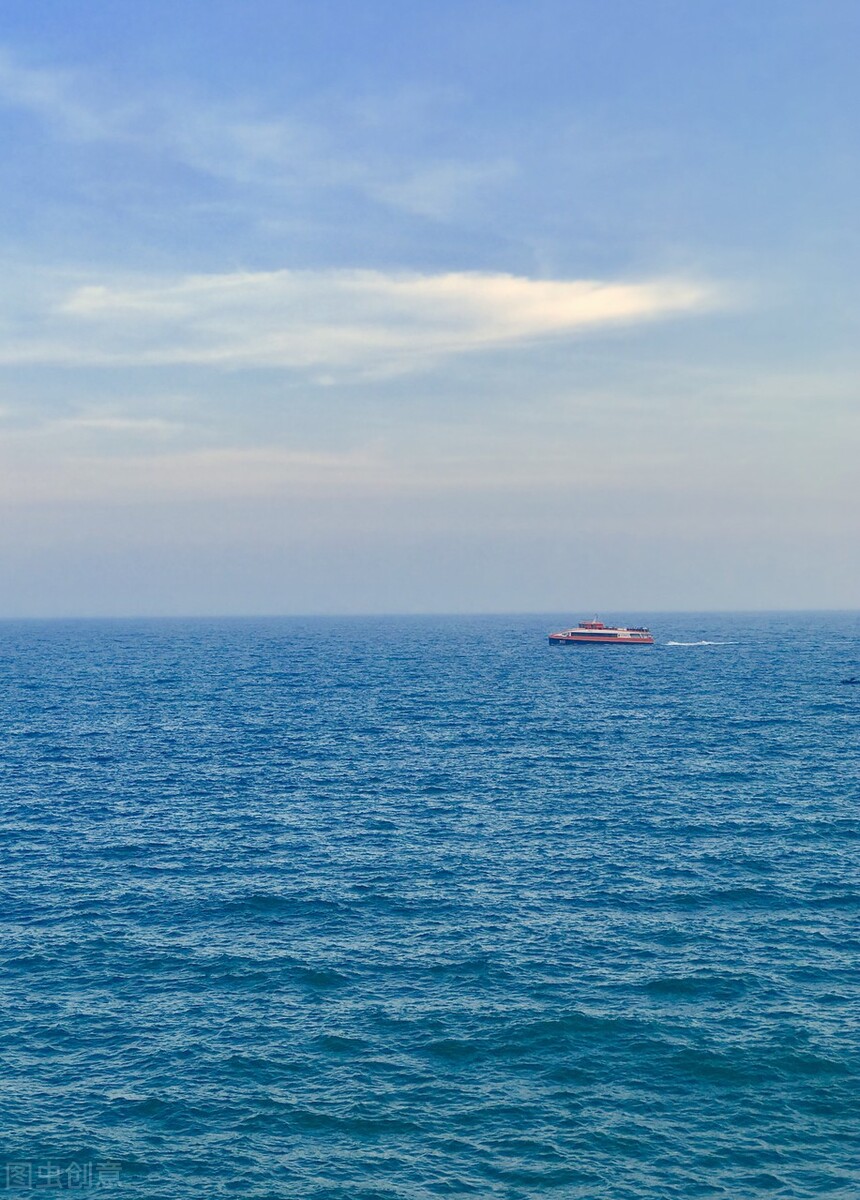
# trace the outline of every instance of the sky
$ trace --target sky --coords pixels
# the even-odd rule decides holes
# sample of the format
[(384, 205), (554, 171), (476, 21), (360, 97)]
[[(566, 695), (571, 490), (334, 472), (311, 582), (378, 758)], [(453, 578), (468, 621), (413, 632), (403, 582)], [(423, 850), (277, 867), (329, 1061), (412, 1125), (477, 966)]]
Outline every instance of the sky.
[(4, 0), (0, 20), (0, 617), (439, 612), (567, 612), (860, 607), (858, 536), (860, 189), (860, 6), (851, 0), (415, 0), (173, 0), (70, 5), (66, 0)]

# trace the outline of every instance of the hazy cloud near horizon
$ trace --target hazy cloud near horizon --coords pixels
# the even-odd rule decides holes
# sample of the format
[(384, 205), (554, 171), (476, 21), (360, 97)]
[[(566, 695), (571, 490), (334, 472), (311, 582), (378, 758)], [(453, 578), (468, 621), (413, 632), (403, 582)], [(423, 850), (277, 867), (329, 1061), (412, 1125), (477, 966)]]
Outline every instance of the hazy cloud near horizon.
[(0, 296), (0, 500), (3, 504), (1, 614), (142, 613), (853, 606), (859, 577), (846, 548), (856, 538), (857, 374), (854, 308), (857, 84), (848, 47), (860, 21), (852, 5), (789, 3), (690, 9), (679, 0), (655, 9), (542, 0), (531, 6), (439, 3), (432, 11), (397, 11), (376, 0), (363, 8), (226, 2), (155, 7), (143, 23), (128, 2), (71, 16), (57, 0), (39, 14), (14, 0), (0, 24), (0, 114), (6, 151)]

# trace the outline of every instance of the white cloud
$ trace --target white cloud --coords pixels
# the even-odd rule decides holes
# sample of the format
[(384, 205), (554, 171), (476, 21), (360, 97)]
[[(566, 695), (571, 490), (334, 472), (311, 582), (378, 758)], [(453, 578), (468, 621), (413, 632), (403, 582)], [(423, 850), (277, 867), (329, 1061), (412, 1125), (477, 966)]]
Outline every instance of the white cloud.
[(516, 172), (515, 165), (509, 159), (485, 163), (435, 162), (423, 167), (375, 180), (370, 176), (365, 183), (365, 190), (372, 196), (393, 207), (436, 220), (445, 220), (458, 211), (465, 197), (475, 195), (509, 181)]
[(346, 487), (376, 490), (383, 487), (384, 463), (368, 450), (357, 450), (339, 454), (286, 448), (234, 447), (190, 450), (171, 453), (129, 453), (113, 456), (59, 453), (47, 456), (31, 436), (10, 440), (8, 449), (12, 451), (0, 472), (0, 499), (10, 504), (63, 502), (87, 503), (96, 501), (157, 503), (193, 498), (266, 498), (281, 494), (336, 491)]
[(80, 142), (107, 140), (118, 137), (130, 115), (120, 105), (99, 105), (84, 98), (83, 78), (73, 71), (50, 68), (36, 68), (22, 64), (5, 48), (0, 45), (0, 101), (11, 107), (27, 111), (44, 121), (63, 137)]
[(52, 430), (60, 438), (51, 446), (34, 433), (0, 441), (0, 500), (9, 505), (66, 503), (159, 504), (199, 500), (332, 501), (342, 501), (347, 513), (353, 503), (405, 501), (418, 498), (558, 492), (575, 495), (596, 487), (624, 492), (654, 481), (659, 464), (651, 464), (645, 472), (630, 454), (617, 454), (612, 460), (596, 457), (585, 448), (525, 459), (511, 446), (482, 460), (448, 455), (427, 458), (412, 450), (380, 445), (358, 446), (341, 452), (273, 446), (198, 448), (161, 452), (141, 449), (113, 454), (99, 453), (96, 446), (78, 452), (62, 441), (58, 422)]
[(55, 427), (64, 430), (77, 430), (108, 434), (154, 436), (159, 438), (169, 436), (183, 428), (179, 423), (156, 417), (137, 417), (114, 415), (83, 414), (60, 420), (54, 423)]
[(575, 336), (585, 331), (693, 312), (715, 301), (715, 291), (699, 283), (674, 279), (622, 282), (591, 280), (537, 280), (504, 274), (454, 273), (431, 275), (369, 271), (282, 271), (125, 280), (71, 287), (47, 286), (40, 302), (30, 302), (28, 328), (17, 327), (0, 341), (0, 363), (51, 363), (69, 365), (195, 365), (231, 368), (278, 367), (341, 374), (409, 373), (453, 356), (515, 345), (541, 338)]
[[(271, 196), (343, 188), (382, 205), (435, 220), (449, 220), (464, 203), (510, 178), (516, 167), (508, 161), (483, 162), (450, 157), (424, 159), (415, 153), (392, 157), (374, 142), (371, 123), (361, 117), (362, 104), (353, 97), (328, 122), (298, 113), (266, 109), (243, 97), (215, 101), (174, 89), (126, 94), (83, 72), (30, 66), (0, 45), (0, 104), (26, 111), (41, 121), (54, 137), (71, 143), (116, 145), (183, 166), (211, 179), (242, 188), (248, 203), (247, 189)], [(386, 97), (388, 110), (399, 108), (398, 97)]]

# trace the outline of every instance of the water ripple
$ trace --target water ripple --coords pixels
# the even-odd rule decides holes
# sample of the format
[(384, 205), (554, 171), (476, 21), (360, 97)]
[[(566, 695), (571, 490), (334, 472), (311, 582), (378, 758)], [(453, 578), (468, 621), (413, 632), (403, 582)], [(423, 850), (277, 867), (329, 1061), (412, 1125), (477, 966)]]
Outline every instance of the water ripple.
[(116, 1165), (115, 1194), (164, 1200), (202, 1195), (313, 1200), (452, 1197), (638, 1200), (707, 1197), (856, 1198), (856, 1097), (860, 1080), (860, 845), (857, 704), (837, 688), (856, 649), (856, 616), (654, 617), (658, 645), (627, 653), (549, 649), (544, 620), (513, 618), (27, 623), (0, 625), (0, 805), (2, 1122), (8, 1163)]

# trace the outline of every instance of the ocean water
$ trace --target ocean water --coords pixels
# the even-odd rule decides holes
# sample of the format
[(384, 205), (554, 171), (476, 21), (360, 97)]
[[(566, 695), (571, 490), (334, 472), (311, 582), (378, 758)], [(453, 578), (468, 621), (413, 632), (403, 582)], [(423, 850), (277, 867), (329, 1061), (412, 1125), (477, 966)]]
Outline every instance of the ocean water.
[(860, 826), (859, 691), (860, 619), (855, 615), (627, 615), (654, 628), (654, 648), (550, 648), (544, 637), (560, 620), (535, 617), (9, 623), (0, 624), (0, 928), (1, 1188), (18, 1195), (96, 1191), (123, 1196), (430, 1200), (437, 1197), (535, 1198), (850, 1197), (860, 1196)]

